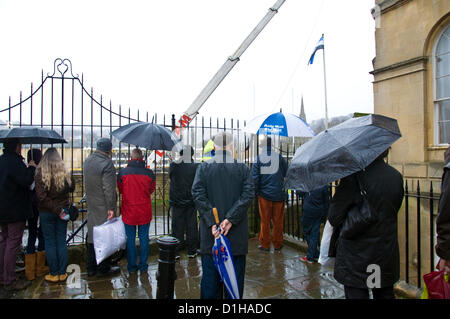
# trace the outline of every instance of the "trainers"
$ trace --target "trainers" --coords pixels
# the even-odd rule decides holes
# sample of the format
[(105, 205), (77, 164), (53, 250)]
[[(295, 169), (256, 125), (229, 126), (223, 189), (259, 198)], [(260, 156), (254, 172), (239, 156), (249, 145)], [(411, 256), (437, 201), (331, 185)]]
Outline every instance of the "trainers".
[(278, 251), (282, 249), (283, 247), (283, 245), (279, 246), (281, 247), (275, 248), (273, 249), (277, 251)]
[(4, 286), (5, 291), (18, 291), (26, 289), (27, 287), (31, 285), (31, 281), (20, 279), (16, 279), (15, 281), (10, 284)]
[(258, 248), (259, 249), (263, 251), (267, 251), (267, 252), (271, 250), (268, 248), (262, 247), (264, 246), (259, 245)]
[(120, 267), (116, 266), (111, 266), (111, 268), (106, 272), (97, 272), (97, 277), (104, 277), (114, 275), (120, 273), (121, 271)]
[(311, 264), (314, 262), (312, 261), (311, 261), (308, 259), (306, 258), (308, 257), (304, 256), (300, 258), (301, 261)]
[(188, 258), (192, 258), (190, 259), (197, 257), (198, 254), (196, 252), (192, 254), (188, 254)]

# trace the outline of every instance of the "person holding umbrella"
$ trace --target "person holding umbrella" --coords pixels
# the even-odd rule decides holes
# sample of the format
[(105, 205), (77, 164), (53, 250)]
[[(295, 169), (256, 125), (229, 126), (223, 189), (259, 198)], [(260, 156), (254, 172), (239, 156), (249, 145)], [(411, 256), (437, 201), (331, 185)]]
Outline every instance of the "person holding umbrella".
[(0, 158), (0, 281), (6, 291), (12, 291), (22, 290), (29, 286), (32, 282), (17, 278), (15, 271), (17, 254), (22, 244), (22, 238), (26, 224), (26, 220), (32, 216), (32, 207), (30, 186), (33, 184), (36, 165), (34, 161), (31, 160), (27, 168), (21, 155), (22, 145), (19, 139), (13, 138), (3, 141), (4, 151)]
[[(269, 251), (272, 242), (275, 250), (281, 250), (283, 243), (284, 214), (286, 194), (283, 185), (287, 169), (287, 163), (281, 155), (273, 150), (271, 141), (271, 137), (266, 137), (266, 145), (258, 156), (256, 162), (252, 167), (252, 177), (254, 182), (256, 193), (258, 197), (259, 211), (261, 219), (261, 228), (259, 236), (259, 240), (260, 244), (258, 248), (264, 251)], [(271, 239), (271, 222), (273, 226), (273, 233)]]
[[(127, 244), (126, 248), (127, 254), (127, 268), (130, 273), (136, 272), (138, 270), (145, 273), (149, 267), (147, 261), (149, 253), (149, 229), (152, 218), (152, 209), (151, 194), (155, 191), (156, 185), (156, 178), (152, 170), (146, 168), (142, 152), (138, 147), (131, 151), (131, 158), (127, 167), (120, 170), (117, 179), (117, 183), (119, 191), (122, 195), (121, 212), (127, 238)], [(139, 238), (139, 263), (137, 263), (137, 251), (135, 242), (137, 230)]]
[(331, 201), (328, 216), (329, 222), (334, 229), (330, 244), (329, 256), (335, 256), (334, 276), (337, 281), (344, 285), (346, 298), (368, 298), (371, 287), (374, 298), (394, 298), (393, 285), (399, 278), (399, 251), (397, 233), (397, 215), (402, 203), (404, 193), (402, 175), (384, 161), (392, 144), (401, 137), (397, 120), (377, 114), (372, 114), (365, 116), (352, 118), (340, 124), (322, 132), (300, 147), (296, 152), (288, 170), (285, 187), (302, 191), (310, 191), (329, 184), (334, 181), (341, 180)]
[[(397, 215), (402, 203), (404, 194), (402, 175), (395, 169), (386, 163), (384, 159), (389, 154), (387, 149), (365, 169), (342, 179), (331, 201), (329, 211), (329, 222), (338, 233), (348, 217), (349, 210), (355, 205), (360, 205), (363, 200), (362, 190), (365, 191), (372, 217), (368, 223), (360, 223), (356, 220), (349, 224), (349, 229), (354, 228), (355, 233), (360, 233), (351, 238), (345, 237), (340, 232), (337, 244), (336, 257), (334, 269), (334, 276), (337, 281), (344, 285), (346, 299), (369, 299), (369, 288), (372, 288), (373, 299), (394, 299), (393, 285), (399, 280), (400, 261), (399, 256)], [(369, 276), (376, 270), (374, 285)]]
[[(215, 238), (219, 238), (220, 234), (216, 225), (213, 208), (217, 208), (220, 224), (221, 234), (227, 236), (233, 253), (234, 266), (239, 288), (239, 297), (243, 297), (246, 256), (248, 249), (248, 219), (247, 210), (254, 196), (254, 186), (249, 169), (245, 164), (237, 162), (233, 157), (233, 136), (225, 132), (220, 132), (213, 139), (216, 150), (215, 156), (211, 160), (199, 164), (192, 187), (192, 195), (200, 216), (200, 246), (202, 261), (202, 268), (203, 274), (201, 284), (201, 299), (222, 299), (223, 293), (223, 283), (214, 263), (212, 252), (212, 248), (215, 242)], [(228, 291), (225, 296), (229, 298)]]

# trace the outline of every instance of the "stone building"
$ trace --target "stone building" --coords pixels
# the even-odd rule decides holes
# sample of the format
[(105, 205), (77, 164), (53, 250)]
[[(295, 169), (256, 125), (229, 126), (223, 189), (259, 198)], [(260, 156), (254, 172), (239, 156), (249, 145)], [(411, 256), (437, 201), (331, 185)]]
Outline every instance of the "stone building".
[(374, 112), (397, 118), (403, 136), (392, 148), (389, 160), (406, 178), (436, 180), (441, 177), (444, 151), (450, 142), (450, 0), (376, 0), (372, 14), (376, 22), (376, 56), (373, 63)]

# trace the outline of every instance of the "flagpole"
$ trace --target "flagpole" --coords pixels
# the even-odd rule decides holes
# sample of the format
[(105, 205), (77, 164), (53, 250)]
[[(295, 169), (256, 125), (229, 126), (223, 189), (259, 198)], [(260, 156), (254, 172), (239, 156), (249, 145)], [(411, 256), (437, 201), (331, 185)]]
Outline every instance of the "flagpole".
[[(323, 62), (324, 78), (324, 82), (325, 108), (325, 129), (328, 129), (328, 115), (327, 96), (327, 92), (326, 73), (325, 50), (325, 46), (324, 44), (323, 51)], [(322, 34), (323, 40), (324, 38), (324, 34)]]

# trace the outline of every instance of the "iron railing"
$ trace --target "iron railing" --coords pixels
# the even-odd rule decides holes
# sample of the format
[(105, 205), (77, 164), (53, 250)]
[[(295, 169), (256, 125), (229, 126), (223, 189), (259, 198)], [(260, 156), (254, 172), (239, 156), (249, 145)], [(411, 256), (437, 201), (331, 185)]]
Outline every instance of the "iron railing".
[[(84, 194), (84, 186), (82, 166), (85, 159), (95, 148), (96, 140), (101, 137), (109, 137), (113, 130), (126, 124), (141, 121), (157, 123), (172, 129), (177, 125), (174, 114), (160, 116), (156, 113), (133, 111), (133, 115), (130, 107), (114, 106), (110, 99), (107, 103), (102, 95), (94, 95), (94, 89), (84, 87), (84, 75), (73, 74), (71, 60), (58, 58), (54, 61), (52, 74), (41, 72), (41, 81), (37, 88), (31, 83), (29, 96), (24, 98), (21, 91), (19, 95), (19, 101), (14, 104), (10, 96), (7, 107), (0, 108), (0, 126), (36, 126), (54, 129), (67, 140), (68, 144), (51, 145), (59, 149), (67, 167), (71, 170), (77, 182), (77, 188), (72, 197), (72, 202), (78, 202)], [(192, 145), (195, 150), (195, 160), (200, 161), (207, 141), (221, 130), (233, 134), (235, 141), (235, 157), (250, 166), (259, 152), (258, 136), (242, 132), (247, 122), (237, 119), (224, 119), (197, 116), (185, 129), (182, 137), (183, 143)], [(168, 166), (170, 153), (164, 151), (161, 156), (156, 153), (146, 153), (146, 164), (156, 172), (157, 188), (153, 196), (153, 218), (150, 235), (155, 236), (170, 234), (170, 213), (168, 203), (168, 193), (169, 187)], [(113, 160), (118, 171), (126, 165), (130, 157), (130, 146), (113, 139)], [(286, 138), (279, 138), (273, 140), (273, 146), (288, 160), (292, 157), (294, 151), (302, 141), (298, 139)], [(256, 200), (249, 212), (254, 230), (259, 228)], [(69, 231), (72, 235), (88, 214), (83, 213), (78, 221), (69, 226)], [(84, 240), (86, 232), (83, 228), (72, 240), (76, 243)], [(33, 145), (44, 151), (49, 145)], [(23, 149), (24, 155), (31, 146), (24, 145)], [(84, 202), (79, 208), (86, 210)]]

